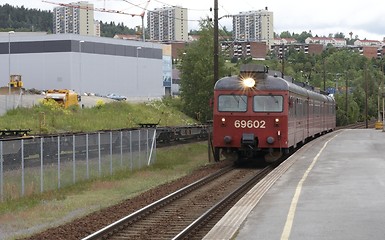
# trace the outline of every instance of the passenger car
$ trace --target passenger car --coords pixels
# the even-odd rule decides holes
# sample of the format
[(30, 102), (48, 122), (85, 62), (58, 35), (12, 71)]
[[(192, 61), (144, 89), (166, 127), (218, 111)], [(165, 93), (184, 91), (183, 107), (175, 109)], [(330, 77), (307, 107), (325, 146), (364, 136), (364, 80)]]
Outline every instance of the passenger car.
[(105, 97), (115, 100), (122, 101), (128, 100), (127, 99), (127, 97), (113, 93), (109, 94)]

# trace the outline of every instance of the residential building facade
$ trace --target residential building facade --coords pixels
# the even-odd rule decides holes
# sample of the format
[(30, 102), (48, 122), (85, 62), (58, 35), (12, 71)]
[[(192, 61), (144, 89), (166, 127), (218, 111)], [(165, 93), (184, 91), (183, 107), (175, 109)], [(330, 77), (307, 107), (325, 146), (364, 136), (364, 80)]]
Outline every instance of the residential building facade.
[(377, 40), (361, 40), (357, 39), (359, 40), (354, 41), (354, 46), (376, 46), (378, 47), (384, 45), (385, 43)]
[(268, 48), (265, 42), (257, 42), (235, 41), (223, 41), (222, 40), (221, 45), (222, 52), (224, 52), (227, 57), (240, 59), (251, 58), (257, 60), (263, 60), (267, 57)]
[(305, 54), (316, 55), (321, 54), (323, 51), (325, 47), (323, 44), (315, 43), (304, 44), (302, 43), (295, 43), (291, 44), (282, 44), (272, 45), (270, 48), (271, 53), (275, 55), (280, 57), (291, 49), (296, 51), (297, 52), (303, 51)]
[(147, 13), (147, 33), (151, 41), (188, 41), (188, 12), (186, 8), (175, 6), (176, 7), (171, 7), (157, 8)]
[[(72, 3), (65, 6), (55, 7), (53, 11), (53, 34), (64, 34), (69, 33), (83, 35), (95, 36), (95, 30), (98, 30), (95, 28), (94, 17), (93, 4), (86, 2), (82, 1), (80, 2)], [(99, 37), (100, 35), (100, 29), (99, 31)]]
[(100, 37), (101, 35), (101, 29), (100, 22), (96, 20), (94, 20), (94, 36)]
[(293, 38), (274, 38), (274, 40), (273, 44), (276, 45), (283, 45), (294, 44), (298, 42)]
[(233, 37), (235, 41), (261, 42), (265, 42), (269, 47), (273, 44), (274, 38), (274, 23), (273, 12), (268, 11), (267, 7), (263, 10), (245, 12), (241, 12), (238, 14), (233, 16)]
[(376, 59), (380, 59), (384, 58), (385, 45), (384, 47), (376, 46), (354, 46), (353, 49), (356, 49), (360, 55), (364, 56), (369, 59), (373, 59), (372, 58)]
[(317, 44), (321, 44), (326, 46), (329, 44), (333, 45), (335, 47), (346, 47), (347, 45), (346, 40), (342, 38), (338, 38), (320, 37), (308, 37), (305, 41), (306, 44), (316, 43)]

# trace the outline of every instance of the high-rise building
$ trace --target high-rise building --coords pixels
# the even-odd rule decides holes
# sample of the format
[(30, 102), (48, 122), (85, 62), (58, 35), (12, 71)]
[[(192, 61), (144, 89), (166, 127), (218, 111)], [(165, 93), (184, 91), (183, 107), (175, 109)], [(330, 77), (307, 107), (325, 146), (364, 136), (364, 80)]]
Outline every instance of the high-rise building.
[(70, 33), (84, 35), (88, 35), (95, 36), (94, 17), (93, 5), (86, 2), (80, 1), (82, 2), (71, 3), (70, 6), (65, 6), (55, 7), (53, 11), (53, 34)]
[(188, 19), (187, 8), (177, 7), (171, 7), (157, 8), (147, 13), (147, 33), (151, 40), (160, 41), (188, 41)]
[(270, 46), (273, 44), (274, 38), (273, 12), (268, 11), (266, 7), (264, 10), (241, 12), (238, 14), (233, 16), (233, 36), (234, 40), (239, 41), (251, 41), (266, 42), (267, 45)]
[(101, 35), (101, 29), (100, 22), (96, 20), (94, 20), (94, 36), (100, 37)]

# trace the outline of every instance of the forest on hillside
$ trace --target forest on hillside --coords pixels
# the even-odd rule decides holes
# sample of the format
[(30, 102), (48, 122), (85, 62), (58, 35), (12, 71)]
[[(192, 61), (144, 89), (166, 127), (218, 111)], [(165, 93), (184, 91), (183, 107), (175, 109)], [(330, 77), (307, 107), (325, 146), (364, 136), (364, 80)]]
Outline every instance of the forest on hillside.
[[(30, 9), (23, 6), (19, 7), (14, 7), (8, 4), (3, 4), (5, 5), (0, 5), (0, 32), (6, 32), (10, 31), (21, 32), (38, 32), (42, 31), (45, 32), (52, 33), (53, 25), (53, 11), (48, 11), (36, 9)], [(122, 23), (115, 24), (114, 22), (104, 23), (100, 21), (101, 27), (101, 37), (112, 37), (116, 34), (135, 34), (135, 29), (131, 29), (127, 27)]]
[(12, 31), (25, 32), (29, 32), (42, 31), (52, 33), (52, 26), (53, 16), (51, 11), (44, 11), (36, 9), (29, 9), (22, 6), (16, 8), (8, 4), (0, 6), (0, 31), (4, 32), (14, 30)]

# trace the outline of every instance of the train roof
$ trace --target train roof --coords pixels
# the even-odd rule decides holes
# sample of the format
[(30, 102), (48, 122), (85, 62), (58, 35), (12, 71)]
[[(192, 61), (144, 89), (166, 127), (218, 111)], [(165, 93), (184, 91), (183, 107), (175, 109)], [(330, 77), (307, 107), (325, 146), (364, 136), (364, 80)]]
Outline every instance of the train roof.
[(214, 90), (244, 90), (244, 88), (240, 82), (245, 75), (248, 76), (252, 75), (256, 82), (255, 88), (262, 91), (271, 90), (284, 91), (288, 91), (296, 93), (300, 95), (305, 95), (315, 99), (326, 101), (335, 101), (332, 97), (326, 95), (315, 91), (314, 88), (304, 83), (296, 82), (293, 78), (289, 76), (284, 76), (282, 79), (282, 72), (269, 70), (266, 67), (264, 68), (259, 65), (253, 73), (252, 68), (249, 63), (246, 68), (241, 69), (241, 74), (238, 76), (231, 76), (222, 78), (215, 83)]

